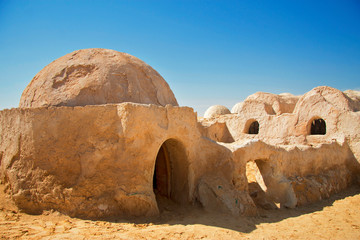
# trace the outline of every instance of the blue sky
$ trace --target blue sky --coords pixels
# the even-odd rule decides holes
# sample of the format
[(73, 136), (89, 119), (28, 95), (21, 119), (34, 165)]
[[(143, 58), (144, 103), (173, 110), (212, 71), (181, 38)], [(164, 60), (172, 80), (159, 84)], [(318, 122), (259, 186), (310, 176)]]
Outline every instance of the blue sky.
[(22, 92), (37, 72), (54, 60), (75, 50), (87, 48), (106, 48), (129, 53), (145, 61), (160, 73), (170, 85), (180, 105), (193, 107), (201, 116), (210, 105), (219, 104), (232, 108), (235, 103), (242, 101), (249, 95), (258, 91), (277, 93), (288, 92), (298, 95), (306, 92), (317, 86), (325, 85), (337, 88), (341, 90), (354, 89), (360, 90), (360, 0), (276, 1), (215, 1), (174, 1), (142, 1), (138, 0), (126, 1), (67, 1), (63, 0), (39, 1), (0, 0), (0, 109), (17, 107)]

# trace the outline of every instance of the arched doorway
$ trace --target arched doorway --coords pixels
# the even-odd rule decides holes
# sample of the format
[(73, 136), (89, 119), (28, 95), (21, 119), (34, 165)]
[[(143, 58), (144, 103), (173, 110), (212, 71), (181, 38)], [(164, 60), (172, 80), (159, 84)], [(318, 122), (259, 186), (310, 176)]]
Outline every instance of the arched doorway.
[[(268, 194), (268, 188), (266, 182), (268, 183), (268, 175), (262, 176), (267, 173), (265, 168), (265, 174), (264, 171), (264, 167), (263, 167), (265, 162), (261, 160), (256, 160), (258, 161), (251, 161), (247, 162), (246, 167), (246, 175), (248, 182), (248, 189), (250, 197), (252, 198), (256, 206), (260, 207), (264, 209), (276, 209), (277, 207), (273, 200)], [(265, 177), (267, 181), (265, 182), (264, 176)], [(262, 169), (263, 172), (261, 172)], [(261, 166), (261, 170), (260, 169)]]
[(315, 118), (317, 119), (312, 120), (311, 125), (310, 134), (313, 135), (325, 135), (326, 133), (326, 125), (325, 120), (324, 120), (320, 118)]
[(166, 198), (178, 203), (185, 203), (189, 201), (189, 193), (188, 170), (188, 161), (187, 156), (184, 145), (179, 141), (175, 139), (167, 139), (161, 146), (157, 154), (154, 168), (153, 183), (153, 190), (156, 197)]
[[(256, 159), (252, 165), (246, 166), (248, 171), (251, 166), (253, 168), (252, 172), (247, 172), (247, 176), (249, 184), (249, 194), (253, 199), (256, 205), (266, 209), (274, 209), (280, 207), (286, 207), (291, 208), (295, 207), (297, 203), (297, 199), (294, 192), (290, 181), (287, 181), (284, 176), (275, 172), (277, 168), (274, 168), (269, 159)], [(255, 173), (255, 181), (253, 180), (251, 184), (251, 177), (248, 176)]]

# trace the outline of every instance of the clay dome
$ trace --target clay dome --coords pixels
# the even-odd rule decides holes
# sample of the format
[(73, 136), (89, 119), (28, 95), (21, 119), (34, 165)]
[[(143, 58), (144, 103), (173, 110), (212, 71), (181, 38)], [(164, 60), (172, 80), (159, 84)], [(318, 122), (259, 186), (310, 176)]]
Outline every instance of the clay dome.
[[(324, 102), (330, 105), (334, 108), (341, 111), (356, 111), (356, 104), (354, 103), (354, 99), (351, 98), (343, 92), (337, 89), (331, 87), (325, 86), (320, 86), (314, 88), (310, 91), (303, 95), (299, 100), (294, 110), (295, 113), (305, 113), (310, 111), (310, 110), (315, 108), (317, 104)], [(322, 111), (326, 112), (325, 111), (324, 107), (322, 107)], [(356, 96), (351, 96), (354, 97)]]
[(231, 113), (236, 114), (236, 113), (240, 113), (243, 105), (243, 102), (238, 102), (240, 103), (236, 103), (231, 110)]
[(353, 110), (356, 111), (360, 111), (360, 91), (352, 90), (347, 90), (343, 92), (351, 99), (351, 105)]
[(25, 89), (20, 100), (19, 107), (69, 106), (77, 106), (107, 104), (114, 103), (129, 102), (160, 105), (164, 106), (168, 104), (178, 106), (177, 101), (169, 86), (157, 71), (139, 59), (126, 53), (122, 53), (114, 50), (102, 49), (90, 49), (78, 50), (59, 58), (48, 65), (36, 75)]
[(203, 118), (210, 118), (218, 115), (222, 115), (229, 114), (231, 113), (229, 109), (224, 106), (220, 105), (216, 105), (209, 107), (206, 111)]
[(251, 95), (246, 98), (244, 102), (239, 103), (235, 104), (232, 109), (232, 113), (251, 112), (255, 113), (258, 115), (279, 115), (285, 113), (292, 113), (299, 98), (299, 96), (295, 96), (289, 93), (283, 93), (278, 95), (276, 94), (262, 92), (258, 92)]
[(349, 97), (355, 101), (360, 101), (360, 91), (352, 90), (347, 90), (343, 92)]

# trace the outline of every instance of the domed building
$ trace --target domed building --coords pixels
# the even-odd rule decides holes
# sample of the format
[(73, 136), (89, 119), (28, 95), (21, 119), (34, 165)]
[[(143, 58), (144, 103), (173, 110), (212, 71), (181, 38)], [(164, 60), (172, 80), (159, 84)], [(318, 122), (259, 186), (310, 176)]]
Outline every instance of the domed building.
[(177, 101), (169, 86), (157, 71), (139, 59), (131, 55), (113, 50), (94, 48), (96, 49), (86, 49), (75, 51), (57, 59), (48, 65), (35, 76), (24, 91), (21, 97), (19, 107), (67, 106), (79, 106), (129, 102), (148, 104), (153, 104), (163, 106), (170, 104), (174, 106), (178, 106)]
[[(18, 109), (0, 111), (0, 133), (1, 137), (0, 154), (0, 178), (8, 185), (9, 193), (18, 207), (28, 213), (40, 213), (44, 210), (54, 209), (68, 215), (86, 218), (99, 218), (111, 216), (153, 216), (159, 214), (158, 198), (166, 198), (179, 204), (191, 204), (195, 202), (202, 202), (205, 208), (219, 208), (211, 203), (217, 195), (211, 194), (205, 189), (212, 189), (216, 186), (210, 183), (215, 180), (228, 191), (226, 196), (243, 200), (229, 205), (225, 204), (226, 199), (218, 201), (227, 211), (237, 215), (255, 213), (255, 206), (244, 194), (233, 190), (229, 164), (231, 153), (228, 149), (204, 137), (197, 121), (196, 113), (190, 107), (179, 107), (175, 97), (165, 80), (151, 67), (139, 59), (128, 54), (106, 49), (83, 49), (66, 55), (52, 62), (37, 74), (23, 92)], [(216, 171), (211, 174), (208, 166), (217, 165)]]

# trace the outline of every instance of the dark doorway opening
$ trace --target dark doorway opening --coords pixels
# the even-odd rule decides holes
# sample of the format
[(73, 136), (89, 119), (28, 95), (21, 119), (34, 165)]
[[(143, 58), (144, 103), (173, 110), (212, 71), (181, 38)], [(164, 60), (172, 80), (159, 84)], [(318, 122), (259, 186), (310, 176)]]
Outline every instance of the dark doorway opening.
[(311, 132), (310, 130), (311, 135), (325, 135), (326, 133), (326, 124), (324, 120), (320, 118), (316, 119), (314, 119), (311, 124)]
[(153, 189), (157, 202), (160, 211), (171, 208), (178, 204), (185, 204), (189, 202), (189, 191), (188, 168), (188, 161), (186, 151), (184, 145), (179, 141), (175, 139), (169, 139), (163, 143), (157, 154), (154, 168), (153, 183)]
[(259, 132), (259, 125), (258, 121), (255, 121), (251, 123), (249, 127), (248, 134), (258, 134)]
[(170, 163), (169, 156), (165, 145), (162, 145), (159, 150), (156, 160), (154, 173), (153, 182), (153, 186), (154, 192), (156, 195), (160, 195), (165, 197), (170, 198), (171, 186), (170, 182), (171, 178)]

